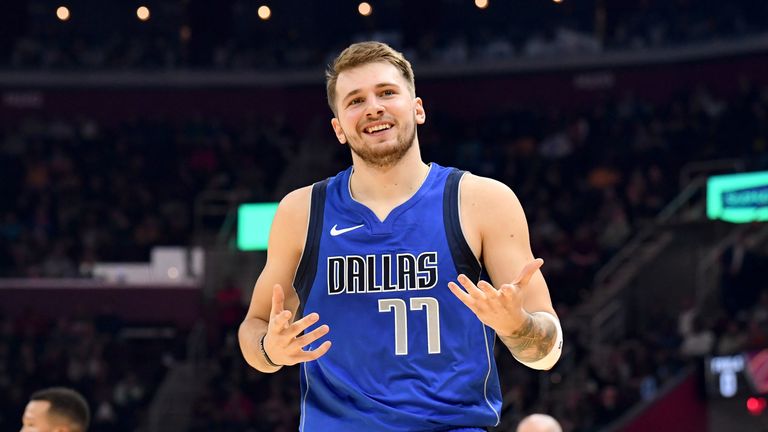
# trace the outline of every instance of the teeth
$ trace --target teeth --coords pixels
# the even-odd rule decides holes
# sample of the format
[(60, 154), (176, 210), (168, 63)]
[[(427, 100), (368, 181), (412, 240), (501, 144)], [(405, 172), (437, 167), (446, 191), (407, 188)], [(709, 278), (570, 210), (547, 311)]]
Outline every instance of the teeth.
[(386, 124), (382, 124), (380, 125), (374, 126), (366, 129), (367, 132), (370, 133), (376, 132), (382, 130), (388, 129), (391, 128), (391, 125)]

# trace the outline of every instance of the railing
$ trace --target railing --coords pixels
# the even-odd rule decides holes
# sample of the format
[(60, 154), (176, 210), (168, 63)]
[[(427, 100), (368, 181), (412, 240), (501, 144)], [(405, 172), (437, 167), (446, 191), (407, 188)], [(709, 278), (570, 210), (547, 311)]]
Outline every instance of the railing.
[(621, 295), (628, 284), (640, 269), (672, 241), (672, 234), (660, 232), (658, 228), (669, 223), (679, 214), (680, 210), (691, 204), (699, 192), (703, 190), (705, 183), (705, 178), (698, 178), (693, 181), (657, 215), (653, 222), (643, 229), (596, 273), (592, 299), (577, 309), (576, 315), (588, 321), (581, 323), (587, 333), (591, 344), (596, 346), (614, 337), (620, 337), (624, 329), (625, 309)]
[[(703, 196), (706, 186), (706, 176), (716, 173), (742, 171), (745, 166), (744, 160), (732, 159), (720, 159), (716, 160), (690, 162), (681, 169), (680, 179), (683, 190), (654, 218), (653, 222), (644, 228), (596, 273), (592, 299), (576, 310), (576, 315), (583, 319), (580, 324), (587, 333), (591, 344), (598, 345), (616, 337), (621, 337), (624, 327), (625, 311), (624, 302), (620, 297), (640, 268), (656, 256), (673, 239), (671, 234), (662, 232), (658, 229), (676, 220), (682, 220), (686, 209), (692, 209), (685, 221), (702, 220), (703, 208), (696, 207), (704, 202)], [(719, 252), (716, 247), (700, 265), (699, 285), (704, 287), (706, 276), (702, 274), (712, 267), (713, 261)]]
[(693, 181), (657, 215), (652, 224), (643, 229), (624, 247), (596, 273), (594, 284), (596, 288), (606, 286), (619, 272), (621, 268), (629, 263), (633, 263), (639, 249), (644, 244), (658, 231), (658, 227), (671, 221), (681, 208), (689, 204), (694, 196), (703, 189), (705, 179), (700, 178)]

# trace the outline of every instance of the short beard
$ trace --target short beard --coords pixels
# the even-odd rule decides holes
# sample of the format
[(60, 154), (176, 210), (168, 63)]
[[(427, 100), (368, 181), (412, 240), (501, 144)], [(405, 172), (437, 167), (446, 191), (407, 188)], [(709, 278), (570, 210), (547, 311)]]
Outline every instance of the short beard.
[(414, 121), (411, 131), (404, 131), (408, 136), (405, 137), (398, 135), (397, 140), (397, 144), (393, 147), (380, 151), (361, 145), (359, 149), (358, 146), (353, 146), (350, 140), (349, 148), (364, 162), (370, 166), (378, 168), (388, 168), (393, 166), (404, 157), (414, 144), (416, 135), (416, 126)]

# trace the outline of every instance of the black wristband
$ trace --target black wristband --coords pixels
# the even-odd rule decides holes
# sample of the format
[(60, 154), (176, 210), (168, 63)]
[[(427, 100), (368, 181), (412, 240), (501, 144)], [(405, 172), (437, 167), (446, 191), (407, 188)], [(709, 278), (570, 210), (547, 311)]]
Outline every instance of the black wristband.
[(265, 349), (264, 344), (264, 340), (266, 336), (266, 332), (260, 339), (259, 346), (260, 344), (260, 349), (266, 361), (270, 366), (275, 367), (281, 367), (282, 365), (277, 364), (272, 361), (268, 355)]

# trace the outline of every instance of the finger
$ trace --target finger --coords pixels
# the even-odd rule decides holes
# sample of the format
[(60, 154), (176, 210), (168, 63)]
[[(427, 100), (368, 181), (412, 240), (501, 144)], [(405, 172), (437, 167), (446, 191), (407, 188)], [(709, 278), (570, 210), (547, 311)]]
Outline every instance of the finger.
[(293, 337), (297, 336), (309, 327), (314, 324), (319, 320), (319, 314), (315, 313), (312, 313), (296, 321), (290, 325), (289, 333)]
[(459, 283), (465, 288), (466, 292), (474, 298), (481, 299), (485, 299), (486, 295), (466, 276), (461, 273), (458, 277)]
[(471, 308), (474, 304), (475, 300), (455, 283), (453, 282), (449, 282), (448, 285), (449, 290), (463, 303), (467, 306)]
[(499, 293), (491, 284), (484, 280), (482, 280), (478, 282), (477, 286), (487, 297), (491, 298), (495, 297), (499, 295)]
[(315, 341), (329, 332), (329, 325), (322, 325), (317, 328), (295, 339), (295, 343), (302, 348), (311, 343)]
[(274, 328), (282, 330), (288, 327), (291, 323), (291, 318), (293, 314), (289, 310), (284, 310), (273, 317), (271, 321), (272, 321)]
[(307, 351), (302, 351), (297, 356), (298, 361), (305, 362), (315, 360), (327, 353), (327, 352), (331, 347), (332, 344), (331, 341), (325, 341), (317, 348), (313, 350)]
[(280, 313), (284, 310), (284, 298), (285, 300), (284, 292), (280, 284), (276, 284), (273, 286), (272, 301), (272, 307), (271, 311), (272, 317)]
[(520, 273), (516, 278), (513, 284), (519, 286), (528, 284), (531, 278), (541, 267), (544, 262), (542, 258), (537, 258), (524, 266)]
[(499, 290), (502, 296), (507, 297), (516, 295), (519, 291), (519, 286), (512, 284), (505, 284), (501, 286)]

